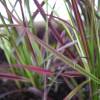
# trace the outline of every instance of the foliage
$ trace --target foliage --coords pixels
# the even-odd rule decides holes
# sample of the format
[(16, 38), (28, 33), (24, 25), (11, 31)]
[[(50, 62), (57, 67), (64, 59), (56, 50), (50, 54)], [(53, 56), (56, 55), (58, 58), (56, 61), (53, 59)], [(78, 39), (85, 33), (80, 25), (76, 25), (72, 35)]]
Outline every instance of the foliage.
[[(65, 20), (59, 17), (59, 15), (55, 9), (56, 1), (52, 8), (48, 1), (50, 0), (45, 0), (40, 3), (39, 0), (33, 0), (33, 2), (36, 6), (36, 10), (33, 14), (31, 11), (30, 2), (31, 0), (17, 0), (15, 1), (14, 6), (10, 0), (0, 0), (1, 5), (3, 6), (7, 14), (6, 18), (1, 12), (0, 15), (1, 22), (0, 26), (1, 30), (0, 31), (0, 46), (4, 51), (9, 64), (4, 64), (0, 65), (0, 67), (5, 66), (8, 73), (0, 72), (0, 77), (15, 80), (16, 83), (20, 85), (20, 81), (25, 81), (25, 83), (29, 84), (34, 87), (41, 90), (44, 89), (44, 94), (46, 93), (45, 88), (54, 85), (57, 80), (59, 76), (69, 81), (73, 88), (71, 88), (67, 81), (66, 84), (72, 91), (67, 95), (64, 100), (70, 98), (70, 99), (76, 96), (80, 99), (81, 98), (86, 98), (84, 91), (87, 88), (84, 85), (88, 86), (89, 98), (92, 100), (99, 100), (100, 94), (98, 94), (100, 81), (99, 76), (100, 78), (100, 67), (99, 69), (100, 61), (100, 23), (99, 25), (100, 20), (100, 16), (99, 12), (100, 8), (99, 3), (100, 5), (100, 0), (62, 0), (65, 6), (66, 11), (68, 14), (68, 19)], [(34, 21), (38, 13), (40, 13), (44, 20), (44, 30), (39, 32), (40, 28), (38, 29), (36, 25), (35, 21)], [(76, 80), (76, 76), (80, 78), (85, 77), (85, 78), (80, 85)], [(17, 13), (16, 5), (19, 4), (21, 16)], [(48, 13), (48, 8), (50, 8), (52, 12)], [(44, 4), (46, 7), (46, 12), (43, 8)], [(26, 11), (29, 14), (26, 17)], [(12, 9), (9, 8), (8, 4), (10, 5)], [(44, 95), (44, 98), (48, 97)], [(49, 93), (49, 87), (48, 90)]]

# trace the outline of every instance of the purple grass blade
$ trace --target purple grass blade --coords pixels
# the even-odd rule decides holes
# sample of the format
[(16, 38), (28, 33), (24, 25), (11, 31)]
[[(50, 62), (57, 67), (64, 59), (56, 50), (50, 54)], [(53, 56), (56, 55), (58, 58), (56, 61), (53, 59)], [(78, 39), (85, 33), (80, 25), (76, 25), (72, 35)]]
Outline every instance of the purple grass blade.
[(19, 0), (20, 8), (22, 16), (24, 26), (26, 27), (26, 23), (24, 13), (22, 5), (22, 0)]
[[(11, 67), (21, 68), (25, 68), (29, 70), (30, 71), (32, 71), (42, 75), (52, 76), (56, 74), (57, 73), (53, 72), (50, 70), (45, 69), (38, 66), (29, 65), (17, 64), (4, 64), (0, 65), (0, 67), (10, 68)], [(81, 76), (81, 74), (79, 72), (75, 71), (67, 71), (63, 73), (62, 72), (61, 76), (72, 77), (72, 76), (75, 77)]]
[[(36, 16), (39, 12), (38, 8), (33, 14), (32, 17), (33, 21), (34, 20)], [(41, 8), (45, 3), (43, 0), (42, 3), (40, 4)]]
[(54, 73), (49, 70), (44, 69), (38, 66), (29, 65), (17, 64), (4, 64), (0, 65), (0, 67), (7, 67), (5, 68), (12, 67), (21, 68), (25, 68), (29, 70), (29, 71), (33, 71), (39, 74), (50, 76), (52, 76)]
[(16, 74), (6, 73), (0, 72), (0, 78), (5, 79), (13, 80), (26, 81), (30, 81), (28, 79), (21, 76), (15, 75)]
[(39, 12), (41, 13), (41, 14), (45, 21), (46, 19), (45, 13), (43, 9), (37, 0), (33, 0), (33, 1), (37, 7)]
[(29, 67), (27, 67), (28, 70), (37, 72), (39, 74), (50, 76), (52, 76), (54, 73), (49, 70), (45, 69), (44, 69), (40, 67), (29, 65)]
[(82, 77), (82, 76), (79, 72), (75, 71), (67, 71), (61, 74), (61, 75), (65, 77)]
[(69, 22), (59, 17), (52, 15), (46, 14), (46, 16), (52, 16), (52, 18), (54, 18), (63, 22), (67, 24), (68, 26), (72, 28), (77, 32), (79, 31), (75, 28), (77, 27), (72, 26)]

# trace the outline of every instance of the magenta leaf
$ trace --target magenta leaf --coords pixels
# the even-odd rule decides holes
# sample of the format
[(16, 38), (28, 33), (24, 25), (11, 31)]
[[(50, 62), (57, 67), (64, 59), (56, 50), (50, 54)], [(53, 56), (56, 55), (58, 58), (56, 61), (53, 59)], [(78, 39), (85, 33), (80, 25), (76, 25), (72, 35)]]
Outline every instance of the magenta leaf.
[(10, 73), (6, 73), (0, 72), (0, 78), (4, 79), (17, 80), (23, 81), (27, 81), (29, 80), (25, 78), (21, 76), (20, 76)]

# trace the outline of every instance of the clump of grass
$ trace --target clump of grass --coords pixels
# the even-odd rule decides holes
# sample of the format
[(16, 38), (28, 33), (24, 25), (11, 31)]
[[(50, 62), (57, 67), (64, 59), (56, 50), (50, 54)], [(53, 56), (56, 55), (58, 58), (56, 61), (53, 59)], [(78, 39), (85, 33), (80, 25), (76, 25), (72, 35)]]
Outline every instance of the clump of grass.
[[(51, 88), (45, 89), (49, 86), (51, 87), (59, 77), (60, 76), (65, 79), (66, 85), (72, 90), (68, 95), (67, 93), (64, 100), (68, 100), (76, 96), (80, 99), (80, 98), (84, 100), (85, 97), (86, 99), (86, 95), (84, 92), (84, 85), (86, 85), (90, 88), (88, 88), (89, 95), (88, 95), (91, 100), (99, 100), (99, 87), (100, 81), (99, 77), (100, 53), (100, 37), (99, 30), (100, 32), (100, 27), (99, 23), (100, 19), (99, 9), (100, 9), (99, 5), (100, 1), (98, 0), (67, 0), (63, 0), (64, 5), (65, 5), (69, 20), (65, 20), (59, 17), (59, 16), (56, 10), (55, 12), (56, 1), (52, 8), (49, 3), (45, 0), (40, 4), (38, 0), (33, 0), (33, 2), (36, 6), (37, 7), (36, 11), (32, 14), (30, 6), (30, 0), (24, 0), (24, 4), (21, 0), (16, 0), (15, 4), (13, 6), (10, 1), (2, 0), (4, 1), (0, 1), (0, 2), (4, 7), (6, 11), (7, 14), (6, 19), (1, 12), (0, 17), (2, 22), (0, 25), (1, 28), (3, 28), (0, 32), (0, 41), (1, 47), (4, 51), (9, 64), (5, 64), (0, 66), (7, 66), (10, 70), (8, 74), (3, 73), (0, 73), (0, 77), (15, 80), (15, 81), (20, 87), (20, 83), (18, 80), (22, 80), (26, 79), (28, 85), (30, 82), (30, 86), (34, 86), (36, 88), (41, 90), (44, 89), (44, 97), (43, 95), (44, 100), (48, 99), (47, 98), (47, 95), (50, 89)], [(38, 29), (37, 31), (34, 20), (38, 13), (40, 13), (44, 20), (44, 32), (43, 30), (38, 33)], [(21, 13), (21, 18), (17, 13), (15, 8), (17, 4), (19, 4)], [(85, 77), (85, 81), (84, 79), (80, 85), (76, 80), (76, 77), (80, 78)], [(27, 10), (29, 18), (29, 20), (27, 20), (27, 16), (25, 16), (25, 9)], [(45, 4), (46, 6), (47, 11), (44, 10), (43, 7)], [(48, 13), (48, 8), (50, 8), (52, 13)], [(8, 2), (12, 8), (12, 10), (9, 9)], [(43, 35), (42, 38), (39, 38), (39, 35)], [(97, 7), (95, 2), (99, 2), (98, 3)], [(59, 70), (56, 73), (55, 70)], [(17, 16), (14, 15), (15, 12)], [(71, 86), (69, 84), (70, 82)]]

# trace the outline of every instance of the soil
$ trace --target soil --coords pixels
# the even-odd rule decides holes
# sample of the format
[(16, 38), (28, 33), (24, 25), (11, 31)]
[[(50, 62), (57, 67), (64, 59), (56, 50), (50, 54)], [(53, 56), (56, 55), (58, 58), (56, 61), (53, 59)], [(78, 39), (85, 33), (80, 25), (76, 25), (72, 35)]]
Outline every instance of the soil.
[[(34, 93), (27, 91), (18, 91), (18, 89), (14, 81), (4, 81), (0, 80), (0, 100), (42, 100), (42, 97), (37, 96), (39, 95), (34, 95)], [(57, 91), (54, 90), (55, 87), (53, 85), (53, 88), (52, 86), (48, 95), (50, 98), (47, 100), (63, 100), (64, 96), (66, 96), (66, 94), (68, 91), (68, 87), (66, 87), (66, 84), (60, 84)], [(22, 87), (21, 89), (23, 89)]]
[(41, 98), (40, 97), (35, 95), (31, 92), (27, 91), (23, 90), (25, 91), (17, 91), (21, 89), (18, 89), (14, 81), (4, 81), (0, 80), (0, 100), (41, 100)]
[[(23, 90), (25, 91), (22, 91), (24, 87), (25, 90), (25, 84), (24, 86), (22, 82), (22, 86), (21, 91), (17, 91), (19, 90), (14, 81), (6, 81), (0, 80), (0, 100), (42, 100), (42, 97), (38, 97), (40, 96), (35, 94), (34, 96), (34, 93), (27, 91)], [(67, 95), (65, 94), (69, 92), (69, 90), (66, 84), (65, 83), (61, 84), (63, 83), (59, 84), (56, 85), (58, 85), (58, 89), (56, 90), (55, 91), (55, 86), (53, 85), (50, 90), (48, 94), (48, 97), (51, 97), (47, 99), (50, 100), (63, 100), (63, 98)]]
[[(20, 88), (19, 90), (14, 81), (6, 81), (0, 80), (0, 100), (42, 100), (42, 97), (44, 96), (39, 96), (37, 93), (37, 95), (30, 91), (27, 91), (27, 86), (26, 88), (24, 84), (23, 86), (23, 82), (21, 87), (21, 90)], [(51, 87), (49, 92), (48, 95), (48, 99), (46, 100), (63, 100), (64, 98), (70, 91), (69, 87), (67, 86), (65, 82), (61, 82), (63, 83), (56, 84)], [(74, 96), (75, 97), (71, 100), (80, 100), (80, 99)], [(56, 91), (55, 86), (58, 86)], [(89, 100), (85, 98), (82, 100), (86, 99), (84, 100)], [(80, 84), (79, 80), (80, 81), (81, 80), (77, 79)], [(17, 91), (20, 90), (22, 91)], [(86, 90), (85, 93), (86, 95)], [(25, 87), (26, 89), (25, 91)], [(88, 96), (87, 97), (88, 99)]]

